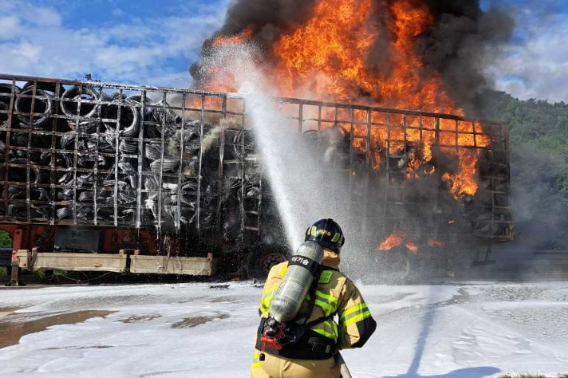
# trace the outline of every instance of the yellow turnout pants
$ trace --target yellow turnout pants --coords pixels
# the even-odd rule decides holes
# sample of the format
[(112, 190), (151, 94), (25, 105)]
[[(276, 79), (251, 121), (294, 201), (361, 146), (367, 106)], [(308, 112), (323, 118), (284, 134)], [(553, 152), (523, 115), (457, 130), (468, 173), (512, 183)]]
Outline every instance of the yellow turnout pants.
[[(340, 372), (334, 358), (323, 360), (299, 360), (289, 359), (255, 350), (253, 362), (251, 368), (251, 373), (250, 378), (340, 378)], [(264, 361), (261, 361), (260, 354), (264, 354)]]

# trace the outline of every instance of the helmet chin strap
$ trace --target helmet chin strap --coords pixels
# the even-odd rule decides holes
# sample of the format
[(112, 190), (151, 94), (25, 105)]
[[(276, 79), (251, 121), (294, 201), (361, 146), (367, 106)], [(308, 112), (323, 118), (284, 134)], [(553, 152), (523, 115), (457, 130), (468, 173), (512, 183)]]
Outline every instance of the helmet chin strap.
[[(324, 247), (323, 246), (324, 251), (325, 251), (338, 255), (341, 253), (332, 250), (328, 248)], [(338, 249), (340, 252), (340, 247)]]

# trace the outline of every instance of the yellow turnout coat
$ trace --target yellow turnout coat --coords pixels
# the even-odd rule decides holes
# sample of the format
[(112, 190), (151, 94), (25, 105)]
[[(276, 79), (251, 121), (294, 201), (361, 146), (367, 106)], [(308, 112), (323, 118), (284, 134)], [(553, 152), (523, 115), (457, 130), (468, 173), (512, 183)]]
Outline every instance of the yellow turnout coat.
[[(306, 331), (306, 337), (296, 344), (286, 345), (279, 351), (268, 348), (263, 351), (260, 339), (260, 327), (257, 337), (256, 349), (251, 369), (251, 378), (314, 378), (318, 377), (337, 378), (341, 375), (333, 357), (338, 349), (358, 348), (364, 345), (376, 329), (376, 324), (366, 303), (354, 283), (338, 270), (340, 260), (339, 255), (325, 248), (321, 272), (315, 294), (315, 299), (312, 313), (306, 324), (320, 320)], [(270, 303), (287, 271), (288, 263), (284, 262), (273, 267), (270, 272), (265, 283), (260, 304), (261, 319), (268, 319)], [(308, 344), (307, 339), (318, 341), (318, 346), (325, 345), (315, 350), (314, 344)], [(301, 308), (300, 313), (308, 307), (306, 300)]]

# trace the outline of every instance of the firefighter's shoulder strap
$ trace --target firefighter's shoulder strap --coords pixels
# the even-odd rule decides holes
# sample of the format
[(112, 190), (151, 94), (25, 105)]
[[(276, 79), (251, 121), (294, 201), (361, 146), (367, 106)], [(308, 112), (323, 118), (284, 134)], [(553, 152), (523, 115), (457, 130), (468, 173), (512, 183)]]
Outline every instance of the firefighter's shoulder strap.
[[(305, 319), (302, 328), (305, 330), (307, 338), (302, 338), (303, 341), (297, 346), (305, 352), (300, 352), (298, 356), (300, 358), (304, 357), (317, 359), (326, 358), (335, 354), (337, 350), (337, 345), (336, 341), (327, 338), (313, 332), (310, 332), (311, 328), (319, 324), (333, 319), (336, 314), (336, 310), (329, 315), (325, 315), (309, 322), (308, 323)], [(310, 289), (310, 293), (309, 312), (306, 319), (311, 317), (315, 303), (316, 291), (319, 283), (322, 283), (320, 279), (314, 281)], [(323, 283), (328, 283), (330, 277), (323, 277), (328, 281)]]
[[(326, 268), (322, 271), (319, 278), (315, 284), (316, 290), (319, 283), (325, 284), (329, 283), (333, 274), (333, 270), (338, 272), (340, 270), (328, 267), (324, 267)], [(336, 310), (327, 316), (323, 316), (319, 318), (306, 323), (305, 326), (306, 328), (310, 328), (316, 325), (324, 322), (328, 320), (333, 319), (337, 312)], [(310, 294), (311, 298), (314, 298), (315, 303), (315, 288), (312, 293), (311, 291)], [(313, 304), (311, 307), (311, 311), (313, 311)], [(310, 290), (313, 288), (311, 286)], [(310, 315), (311, 317), (311, 312)]]

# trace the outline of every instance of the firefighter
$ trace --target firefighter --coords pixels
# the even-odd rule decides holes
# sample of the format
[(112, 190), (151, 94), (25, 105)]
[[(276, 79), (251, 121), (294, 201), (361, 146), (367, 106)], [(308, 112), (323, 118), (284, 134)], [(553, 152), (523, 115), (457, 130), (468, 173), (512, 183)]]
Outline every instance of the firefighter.
[(297, 333), (298, 337), (292, 342), (277, 346), (282, 349), (278, 349), (271, 345), (266, 345), (263, 335), (272, 318), (269, 311), (270, 303), (286, 273), (289, 262), (284, 262), (272, 267), (265, 283), (260, 304), (261, 325), (258, 330), (254, 356), (251, 368), (251, 378), (339, 378), (341, 373), (334, 357), (340, 349), (357, 348), (364, 345), (376, 329), (376, 323), (355, 284), (338, 270), (341, 248), (344, 243), (344, 235), (339, 225), (331, 219), (321, 219), (307, 229), (305, 241), (314, 241), (323, 248), (324, 256), (316, 283), (311, 286), (316, 289), (311, 291), (315, 300), (308, 294), (302, 305), (300, 313), (311, 307), (304, 327)]

